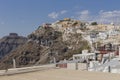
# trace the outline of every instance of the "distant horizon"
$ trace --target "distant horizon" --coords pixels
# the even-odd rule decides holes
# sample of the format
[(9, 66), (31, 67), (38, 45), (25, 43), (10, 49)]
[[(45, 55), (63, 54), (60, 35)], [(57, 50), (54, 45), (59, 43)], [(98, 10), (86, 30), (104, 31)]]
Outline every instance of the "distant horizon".
[[(49, 23), (65, 18), (73, 18), (78, 20), (91, 21), (95, 21), (103, 23), (109, 23), (113, 22), (116, 24), (120, 23), (120, 4), (119, 6), (120, 1), (112, 0), (102, 0), (98, 1), (94, 0), (90, 1), (86, 0), (73, 0), (67, 1), (49, 0), (28, 0), (0, 0), (0, 12), (1, 10), (0, 17), (0, 38), (7, 35), (12, 32), (16, 33), (20, 34), (18, 35), (26, 36), (38, 28), (42, 23), (45, 23), (49, 22)], [(108, 4), (110, 5), (107, 5)]]

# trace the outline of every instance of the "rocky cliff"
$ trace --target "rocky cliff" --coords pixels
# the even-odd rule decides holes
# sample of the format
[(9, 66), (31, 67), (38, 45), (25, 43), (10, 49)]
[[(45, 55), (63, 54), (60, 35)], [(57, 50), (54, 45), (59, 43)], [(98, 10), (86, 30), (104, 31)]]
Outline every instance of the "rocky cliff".
[[(81, 25), (82, 21), (81, 23), (77, 21), (75, 23), (75, 20), (65, 19), (66, 20), (62, 20), (62, 23), (58, 22), (56, 24), (56, 22), (52, 24), (45, 24), (40, 26), (39, 28), (29, 35), (28, 36), (28, 41), (23, 45), (19, 47), (15, 50), (13, 51), (8, 55), (3, 58), (0, 62), (0, 69), (5, 69), (7, 66), (8, 68), (12, 67), (13, 62), (12, 59), (14, 58), (16, 61), (16, 65), (17, 67), (28, 66), (34, 65), (45, 64), (54, 62), (54, 60), (55, 58), (58, 63), (60, 60), (69, 59), (69, 60), (71, 59), (73, 54), (75, 54), (82, 53), (80, 52), (84, 49), (89, 49), (90, 51), (90, 48), (87, 41), (82, 38), (82, 33), (83, 27), (86, 25)], [(68, 25), (69, 23), (69, 26), (65, 27), (65, 26)], [(74, 26), (72, 25), (74, 22)], [(67, 25), (64, 26), (64, 24), (65, 24)], [(79, 33), (78, 31), (79, 29)], [(64, 22), (66, 23), (63, 23)]]
[(10, 33), (9, 35), (4, 37), (1, 39), (0, 40), (0, 59), (6, 55), (8, 54), (19, 46), (24, 44), (27, 40), (27, 38), (21, 36), (17, 36), (19, 35), (15, 33)]

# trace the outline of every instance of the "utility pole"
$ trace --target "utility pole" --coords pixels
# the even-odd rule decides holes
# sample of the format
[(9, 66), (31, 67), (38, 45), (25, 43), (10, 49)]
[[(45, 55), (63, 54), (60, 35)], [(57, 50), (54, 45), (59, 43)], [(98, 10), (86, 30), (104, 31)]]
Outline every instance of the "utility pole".
[[(109, 64), (108, 68), (108, 72), (111, 72), (111, 68)], [(108, 62), (110, 62), (111, 56), (110, 55), (110, 51), (109, 53), (109, 57)]]
[(97, 41), (95, 45), (96, 50), (97, 52), (97, 44), (98, 46)]
[(120, 57), (120, 45), (119, 47), (119, 59)]

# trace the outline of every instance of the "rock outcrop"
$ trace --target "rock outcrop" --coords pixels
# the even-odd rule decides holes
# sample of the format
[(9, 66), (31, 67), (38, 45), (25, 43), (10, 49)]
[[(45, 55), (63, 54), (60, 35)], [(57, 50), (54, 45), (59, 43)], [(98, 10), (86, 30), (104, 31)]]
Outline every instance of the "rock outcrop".
[[(13, 62), (12, 59), (14, 58), (16, 61), (16, 65), (17, 67), (28, 66), (43, 64), (51, 63), (55, 61), (54, 60), (55, 58), (57, 63), (58, 62), (61, 60), (68, 59), (70, 60), (71, 59), (73, 54), (80, 54), (83, 49), (87, 49), (90, 50), (90, 46), (89, 46), (87, 41), (82, 38), (82, 33), (83, 27), (86, 25), (78, 25), (83, 23), (78, 23), (78, 20), (74, 25), (70, 25), (67, 28), (67, 30), (64, 26), (63, 29), (65, 31), (61, 31), (61, 28), (60, 29), (56, 27), (61, 27), (59, 25), (62, 26), (63, 22), (66, 21), (70, 24), (72, 23), (73, 24), (73, 20), (69, 19), (62, 21), (62, 24), (58, 22), (53, 24), (46, 24), (39, 27), (39, 28), (29, 35), (28, 36), (28, 41), (23, 45), (19, 47), (15, 50), (13, 51), (8, 55), (3, 58), (0, 62), (0, 69), (5, 69), (5, 67), (9, 67), (8, 68), (12, 67)], [(72, 29), (71, 30), (71, 31), (68, 30)], [(76, 31), (79, 30), (79, 32)], [(70, 27), (72, 28), (69, 28)], [(72, 32), (73, 31), (75, 32)]]
[(21, 36), (17, 36), (19, 35), (15, 33), (11, 33), (7, 36), (6, 36), (1, 39), (0, 40), (0, 59), (4, 57), (4, 56), (8, 54), (12, 51), (14, 50), (19, 46), (24, 44), (27, 40), (27, 38)]

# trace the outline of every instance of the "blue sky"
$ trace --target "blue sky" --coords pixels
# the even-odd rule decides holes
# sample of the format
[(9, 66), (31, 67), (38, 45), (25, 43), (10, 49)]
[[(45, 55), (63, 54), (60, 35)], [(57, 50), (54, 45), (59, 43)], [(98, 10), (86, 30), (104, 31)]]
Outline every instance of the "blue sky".
[(87, 21), (95, 21), (108, 23), (112, 22), (116, 22), (119, 23), (120, 19), (120, 0), (0, 0), (0, 38), (4, 36), (9, 34), (11, 32), (15, 32), (21, 35), (25, 36), (29, 34), (36, 29), (37, 29), (37, 27), (43, 23), (49, 22), (53, 22), (57, 20), (62, 19), (66, 17), (74, 18), (77, 19)]

